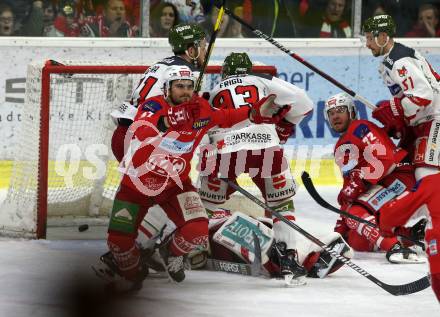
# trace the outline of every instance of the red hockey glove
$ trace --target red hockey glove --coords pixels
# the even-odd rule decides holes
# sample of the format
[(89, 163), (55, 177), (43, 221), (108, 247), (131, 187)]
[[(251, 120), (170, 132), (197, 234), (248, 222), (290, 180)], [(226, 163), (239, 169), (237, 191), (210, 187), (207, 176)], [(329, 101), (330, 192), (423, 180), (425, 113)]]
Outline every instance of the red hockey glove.
[(171, 106), (168, 110), (167, 116), (168, 122), (170, 126), (177, 130), (191, 129), (194, 122), (199, 117), (200, 113), (200, 105), (196, 102), (191, 101), (175, 106)]
[(340, 192), (338, 197), (338, 201), (342, 206), (341, 202), (347, 202), (351, 203), (356, 200), (359, 195), (365, 192), (367, 188), (363, 181), (363, 174), (360, 169), (355, 169), (350, 172), (348, 182), (344, 186)]
[(283, 119), (278, 122), (275, 127), (279, 138), (280, 140), (280, 144), (285, 144), (288, 139), (291, 135), (295, 133), (295, 126), (294, 124), (287, 121), (288, 120)]
[(249, 114), (249, 119), (254, 123), (259, 124), (263, 123), (274, 124), (278, 123), (287, 113), (290, 109), (290, 106), (285, 106), (281, 108), (279, 106), (275, 105), (273, 101), (276, 97), (276, 95), (272, 94), (264, 98), (263, 98), (253, 105)]
[(377, 108), (373, 111), (372, 116), (377, 120), (383, 124), (388, 133), (395, 138), (402, 138), (404, 134), (406, 125), (405, 122), (404, 112), (399, 98), (395, 98), (388, 101), (384, 101), (380, 103)]

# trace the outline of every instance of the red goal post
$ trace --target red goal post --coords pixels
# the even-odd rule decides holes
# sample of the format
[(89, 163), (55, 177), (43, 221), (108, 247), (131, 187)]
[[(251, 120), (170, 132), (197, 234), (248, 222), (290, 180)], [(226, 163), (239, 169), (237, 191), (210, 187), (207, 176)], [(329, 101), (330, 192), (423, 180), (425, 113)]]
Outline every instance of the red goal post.
[[(114, 127), (109, 113), (127, 98), (148, 66), (82, 63), (74, 62), (48, 62), (44, 64), (33, 63), (28, 66), (25, 103), (23, 109), (23, 119), (15, 149), (13, 168), (7, 196), (2, 206), (3, 214), (0, 218), (0, 234), (20, 237), (45, 238), (46, 234), (48, 219), (53, 219), (55, 225), (75, 225), (87, 218), (89, 222), (106, 222), (119, 180), (116, 162), (110, 150), (109, 143)], [(213, 80), (219, 80), (221, 65), (209, 65), (206, 71), (205, 87), (213, 84)], [(276, 67), (256, 63), (252, 72), (276, 75)], [(105, 165), (105, 173), (99, 175), (99, 167)], [(90, 158), (96, 159), (94, 165)]]

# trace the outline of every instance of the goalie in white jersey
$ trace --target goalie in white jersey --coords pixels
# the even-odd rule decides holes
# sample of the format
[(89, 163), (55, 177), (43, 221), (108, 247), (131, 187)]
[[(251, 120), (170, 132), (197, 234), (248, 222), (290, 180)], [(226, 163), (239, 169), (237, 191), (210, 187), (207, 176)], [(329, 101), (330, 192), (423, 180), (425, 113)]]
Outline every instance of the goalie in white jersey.
[[(264, 97), (272, 94), (276, 95), (275, 104), (280, 105), (290, 105), (290, 110), (282, 121), (276, 125), (268, 124), (256, 126), (247, 120), (228, 129), (217, 129), (209, 133), (211, 143), (216, 151), (216, 157), (204, 157), (202, 168), (201, 185), (199, 193), (208, 211), (217, 209), (217, 205), (225, 203), (233, 191), (227, 184), (216, 179), (217, 176), (235, 181), (237, 176), (243, 173), (248, 173), (261, 192), (267, 204), (278, 211), (291, 221), (295, 220), (293, 213), (294, 209), (292, 198), (295, 194), (296, 185), (290, 171), (288, 162), (283, 154), (283, 150), (279, 145), (285, 143), (297, 125), (312, 109), (312, 102), (303, 90), (291, 84), (272, 76), (248, 74), (253, 64), (246, 53), (232, 53), (225, 59), (222, 70), (222, 80), (212, 91), (210, 101), (213, 106), (219, 108), (237, 108), (251, 105)], [(296, 243), (295, 232), (288, 226), (278, 219), (274, 219), (275, 246), (279, 253), (279, 268), (282, 275), (304, 276), (307, 272), (296, 262)]]

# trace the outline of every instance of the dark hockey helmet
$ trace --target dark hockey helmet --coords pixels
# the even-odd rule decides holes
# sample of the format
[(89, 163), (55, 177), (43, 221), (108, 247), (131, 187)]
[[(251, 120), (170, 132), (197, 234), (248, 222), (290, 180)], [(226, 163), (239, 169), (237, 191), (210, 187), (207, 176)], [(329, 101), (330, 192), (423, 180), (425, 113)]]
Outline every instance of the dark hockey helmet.
[(369, 18), (364, 22), (363, 27), (363, 31), (364, 33), (369, 32), (371, 32), (375, 37), (379, 35), (380, 31), (385, 33), (389, 36), (392, 37), (394, 36), (396, 32), (396, 28), (395, 23), (393, 19), (390, 15), (378, 15)]
[(225, 58), (222, 67), (222, 79), (232, 75), (247, 74), (252, 68), (252, 62), (246, 52), (240, 53), (235, 53), (233, 52)]
[(184, 53), (188, 46), (192, 44), (198, 46), (201, 41), (207, 37), (203, 29), (197, 24), (179, 24), (170, 29), (169, 33), (169, 37), (168, 39), (174, 53), (178, 54), (180, 53)]

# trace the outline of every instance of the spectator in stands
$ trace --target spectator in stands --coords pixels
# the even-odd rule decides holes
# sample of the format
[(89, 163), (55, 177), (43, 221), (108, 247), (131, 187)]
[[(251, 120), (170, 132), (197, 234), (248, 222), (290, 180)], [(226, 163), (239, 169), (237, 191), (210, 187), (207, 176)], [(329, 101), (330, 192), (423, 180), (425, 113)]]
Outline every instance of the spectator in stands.
[(169, 30), (174, 26), (180, 23), (179, 16), (177, 9), (173, 4), (169, 3), (161, 3), (155, 7), (150, 13), (150, 37), (168, 37)]
[(14, 35), (15, 31), (14, 30), (14, 13), (11, 7), (9, 6), (4, 4), (0, 4), (0, 36), (10, 36)]
[[(242, 27), (240, 23), (225, 14), (219, 31), (216, 37), (235, 38), (242, 38), (244, 37), (242, 33)], [(203, 24), (207, 34), (213, 33), (212, 32), (218, 16), (219, 10), (217, 7), (212, 7), (212, 10), (204, 24)], [(234, 14), (242, 18), (243, 16), (243, 7), (239, 6), (234, 7), (230, 7)]]
[(56, 17), (52, 26), (48, 25), (43, 35), (53, 37), (78, 37), (80, 34), (80, 26), (79, 21), (77, 17), (78, 16), (77, 7), (74, 1), (65, 1), (60, 9), (60, 13)]
[(346, 0), (329, 0), (326, 7), (320, 31), (319, 36), (323, 38), (348, 38), (352, 36), (352, 30), (349, 23), (344, 19), (344, 15), (346, 7)]
[[(126, 19), (132, 26), (136, 26), (138, 29), (140, 25), (140, 17), (141, 3), (143, 0), (123, 0), (125, 5)], [(97, 15), (102, 15), (103, 13), (106, 0), (76, 0), (79, 1), (85, 2), (87, 3), (81, 7), (87, 7), (92, 8), (91, 11), (95, 14), (87, 14), (84, 16)], [(164, 1), (156, 0), (150, 0), (150, 10), (158, 4)], [(88, 1), (92, 2), (91, 5), (87, 5)], [(148, 2), (144, 0), (146, 4)]]
[(187, 23), (202, 23), (205, 19), (203, 7), (200, 0), (167, 0), (164, 2), (173, 3), (179, 12), (180, 22)]
[(348, 12), (347, 0), (328, 0), (325, 2), (319, 1), (311, 2), (310, 7), (303, 19), (304, 26), (302, 30), (302, 36), (307, 37), (336, 38), (345, 38), (352, 37), (352, 29), (349, 22), (348, 23), (346, 15)]
[(132, 37), (137, 36), (138, 32), (137, 27), (132, 27), (126, 19), (126, 14), (125, 5), (123, 0), (109, 0), (105, 3), (103, 13), (97, 16), (86, 17), (81, 24), (81, 35), (91, 37)]
[(49, 33), (53, 32), (54, 26), (54, 21), (57, 15), (57, 11), (56, 6), (53, 1), (49, 0), (42, 0), (40, 1), (35, 1), (33, 2), (31, 11), (20, 31), (20, 34), (26, 36), (45, 36)]
[(14, 32), (20, 30), (25, 21), (29, 15), (32, 8), (33, 2), (38, 1), (40, 0), (31, 1), (33, 0), (1, 0), (1, 3), (7, 5), (11, 8), (14, 15)]
[[(242, 24), (237, 21), (234, 19), (230, 19), (229, 25), (228, 28), (228, 36), (234, 38), (243, 38), (244, 36), (242, 30)], [(241, 6), (237, 6), (233, 11), (235, 15), (241, 18), (243, 18), (243, 7)]]
[[(385, 13), (392, 16), (396, 24), (396, 37), (400, 37), (405, 35), (411, 28), (413, 24), (417, 22), (417, 14), (419, 5), (422, 3), (429, 2), (426, 0), (362, 0), (362, 14), (363, 20), (373, 15), (377, 15), (373, 12), (380, 6)], [(430, 0), (431, 2), (434, 0)]]
[(439, 21), (439, 13), (438, 8), (431, 4), (424, 4), (419, 7), (418, 16), (418, 21), (413, 27), (406, 35), (408, 37), (436, 37), (440, 36)]

